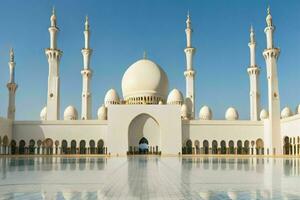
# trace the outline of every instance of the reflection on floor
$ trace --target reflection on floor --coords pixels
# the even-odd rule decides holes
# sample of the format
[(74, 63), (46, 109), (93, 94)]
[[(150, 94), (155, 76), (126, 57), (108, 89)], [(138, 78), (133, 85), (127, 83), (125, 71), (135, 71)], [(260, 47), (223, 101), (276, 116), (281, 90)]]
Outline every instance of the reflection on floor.
[(276, 199), (300, 199), (300, 192), (298, 188), (300, 180), (300, 159), (294, 158), (230, 158), (208, 157), (182, 157), (138, 156), (130, 156), (126, 157), (113, 158), (97, 157), (46, 157), (0, 158), (0, 197), (7, 199)]

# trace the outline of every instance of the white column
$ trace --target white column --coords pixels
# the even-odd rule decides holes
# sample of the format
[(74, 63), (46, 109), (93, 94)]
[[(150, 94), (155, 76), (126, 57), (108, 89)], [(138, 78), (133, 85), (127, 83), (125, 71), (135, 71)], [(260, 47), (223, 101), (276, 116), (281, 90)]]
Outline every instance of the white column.
[(250, 34), (250, 41), (248, 44), (250, 51), (250, 65), (247, 70), (249, 75), (250, 85), (250, 120), (255, 121), (259, 120), (260, 104), (260, 97), (259, 78), (260, 70), (258, 66), (256, 64), (255, 56), (255, 51), (256, 45), (254, 31), (252, 26), (251, 25)]
[[(268, 14), (266, 19), (267, 25), (265, 29), (266, 36), (267, 40), (267, 48), (264, 50), (263, 55), (265, 59), (267, 71), (268, 89), (268, 96), (269, 118), (267, 119), (268, 127), (267, 132), (264, 133), (264, 137), (265, 149), (269, 149), (270, 155), (277, 154), (282, 154), (282, 140), (280, 132), (280, 102), (278, 86), (277, 65), (277, 60), (281, 51), (273, 46), (273, 33), (275, 29), (272, 23), (272, 19), (269, 8), (268, 10)], [(276, 149), (276, 152), (273, 150)]]
[(57, 48), (57, 33), (59, 30), (56, 25), (56, 16), (54, 11), (53, 9), (52, 15), (50, 19), (51, 23), (51, 26), (49, 27), (50, 39), (50, 48), (45, 49), (45, 53), (48, 59), (49, 68), (48, 81), (47, 103), (47, 120), (59, 120), (60, 110), (60, 87), (59, 68), (59, 64), (62, 53), (63, 52), (58, 49)]
[(192, 42), (191, 38), (193, 30), (192, 31), (190, 15), (188, 14), (186, 22), (187, 27), (185, 28), (187, 42), (186, 46), (187, 46), (184, 50), (184, 51), (186, 55), (186, 72), (185, 70), (184, 75), (186, 78), (186, 97), (187, 101), (186, 103), (189, 109), (190, 113), (190, 118), (194, 119), (195, 117), (195, 85), (194, 81), (195, 82), (194, 78), (196, 73), (193, 68), (193, 57), (196, 51), (196, 49), (192, 47)]
[(10, 62), (8, 63), (9, 67), (10, 77), (9, 81), (7, 84), (7, 86), (9, 94), (8, 107), (7, 114), (7, 118), (13, 120), (15, 119), (15, 99), (16, 91), (18, 87), (18, 86), (15, 82), (15, 68), (14, 53), (13, 49), (10, 49)]
[(81, 71), (83, 84), (82, 87), (82, 110), (81, 119), (85, 120), (93, 118), (92, 117), (91, 104), (92, 98), (90, 88), (90, 83), (92, 75), (92, 71), (90, 68), (90, 57), (92, 53), (92, 49), (89, 48), (89, 40), (90, 32), (88, 18), (86, 17), (84, 34), (85, 40), (85, 46), (82, 50), (83, 60), (83, 70)]

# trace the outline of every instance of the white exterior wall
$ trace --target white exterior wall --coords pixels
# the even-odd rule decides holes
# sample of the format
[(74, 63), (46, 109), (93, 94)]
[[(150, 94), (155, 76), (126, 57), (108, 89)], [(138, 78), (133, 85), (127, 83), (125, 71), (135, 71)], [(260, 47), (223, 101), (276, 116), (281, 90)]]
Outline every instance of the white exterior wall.
[(296, 137), (300, 136), (300, 114), (299, 114), (283, 119), (281, 119), (281, 140), (282, 138), (282, 141), (285, 136), (292, 137)]
[(181, 150), (181, 134), (182, 130), (181, 125), (181, 118), (180, 111), (181, 107), (178, 105), (108, 105), (108, 141), (111, 146), (112, 147), (108, 150), (112, 155), (117, 154), (125, 154), (128, 150), (128, 135), (130, 123), (138, 116), (142, 114), (148, 114), (158, 123), (160, 131), (160, 136), (161, 146), (159, 148), (163, 154), (178, 154)]

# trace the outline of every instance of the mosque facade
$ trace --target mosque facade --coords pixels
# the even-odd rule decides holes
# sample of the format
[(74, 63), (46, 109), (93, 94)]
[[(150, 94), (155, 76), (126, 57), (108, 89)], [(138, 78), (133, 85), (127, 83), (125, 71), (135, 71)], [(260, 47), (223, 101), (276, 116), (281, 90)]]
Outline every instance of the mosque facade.
[(196, 51), (192, 43), (192, 31), (191, 16), (187, 15), (185, 34), (186, 32), (186, 47), (184, 51), (186, 58), (186, 65), (184, 73), (186, 88), (185, 95), (177, 89), (170, 90), (167, 74), (162, 67), (145, 56), (128, 67), (122, 78), (122, 97), (113, 89), (109, 89), (105, 96), (103, 104), (99, 106), (96, 119), (92, 118), (92, 96), (91, 85), (93, 71), (90, 65), (90, 60), (93, 52), (90, 46), (90, 27), (87, 17), (84, 26), (84, 47), (81, 51), (83, 56), (81, 110), (80, 114), (74, 106), (69, 106), (64, 110), (63, 119), (60, 119), (60, 59), (64, 56), (57, 43), (57, 35), (59, 31), (55, 11), (51, 14), (49, 31), (50, 35), (50, 47), (45, 50), (49, 66), (47, 98), (47, 102), (40, 114), (40, 120), (26, 121), (15, 120), (15, 99), (18, 86), (15, 80), (15, 61), (13, 49), (10, 53), (10, 59), (9, 63), (10, 77), (7, 86), (9, 94), (9, 102), (7, 116), (0, 118), (0, 154), (93, 154), (126, 155), (146, 153), (147, 154), (177, 155), (184, 154), (233, 154), (256, 155), (300, 155), (300, 104), (296, 109), (295, 113), (287, 106), (280, 111), (280, 97), (278, 88), (277, 63), (281, 50), (275, 46), (274, 38), (275, 28), (269, 7), (268, 9), (265, 30), (266, 40), (266, 48), (262, 53), (264, 57), (267, 74), (263, 75), (268, 84), (268, 108), (264, 109), (260, 108), (260, 89), (259, 84), (260, 68), (256, 63), (256, 42), (253, 28), (250, 29), (250, 37), (248, 45), (250, 52), (250, 64), (247, 70), (250, 82), (249, 96), (250, 100), (250, 115), (249, 120), (239, 120), (239, 113), (233, 106), (227, 109), (224, 120), (213, 120), (213, 111), (207, 106), (203, 106), (198, 113), (195, 109), (196, 87), (195, 82), (196, 74), (193, 61)]

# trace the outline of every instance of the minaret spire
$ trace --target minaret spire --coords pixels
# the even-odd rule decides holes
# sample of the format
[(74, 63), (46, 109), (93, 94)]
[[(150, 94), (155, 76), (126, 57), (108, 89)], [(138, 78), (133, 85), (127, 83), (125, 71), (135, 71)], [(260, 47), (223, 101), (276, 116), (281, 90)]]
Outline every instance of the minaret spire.
[(195, 118), (195, 90), (194, 85), (195, 79), (194, 81), (195, 72), (193, 68), (193, 57), (195, 53), (196, 49), (192, 47), (192, 34), (193, 30), (192, 29), (190, 13), (188, 12), (187, 16), (185, 33), (186, 31), (186, 47), (184, 51), (186, 55), (186, 70), (184, 74), (186, 78), (186, 103), (190, 112), (190, 116), (189, 117), (193, 119)]
[(277, 65), (277, 61), (279, 57), (280, 52), (279, 48), (275, 48), (273, 42), (273, 34), (275, 30), (273, 23), (271, 14), (270, 7), (268, 7), (267, 12), (266, 23), (266, 27), (264, 31), (266, 35), (267, 44), (267, 48), (263, 51), (263, 55), (265, 59), (267, 71), (268, 89), (268, 97), (269, 117), (265, 125), (267, 128), (265, 132), (264, 139), (265, 149), (267, 150), (266, 153), (271, 155), (276, 154), (282, 154), (282, 139), (280, 129), (280, 99), (278, 86)]
[(91, 105), (92, 99), (92, 95), (90, 89), (90, 83), (92, 76), (92, 71), (90, 68), (90, 58), (92, 53), (92, 49), (90, 49), (90, 29), (88, 17), (87, 15), (85, 19), (84, 34), (84, 40), (85, 42), (84, 47), (81, 52), (82, 52), (83, 58), (83, 70), (81, 71), (83, 83), (82, 90), (82, 110), (81, 119), (85, 120), (90, 119), (92, 118)]
[(8, 64), (9, 66), (9, 70), (10, 74), (9, 83), (8, 81), (7, 86), (9, 93), (9, 103), (8, 107), (7, 118), (13, 120), (15, 119), (15, 99), (16, 91), (18, 87), (18, 86), (15, 82), (15, 66), (14, 55), (14, 51), (12, 47), (10, 50), (10, 60)]
[(247, 70), (248, 74), (249, 74), (250, 84), (250, 120), (255, 121), (259, 120), (260, 104), (260, 96), (259, 79), (260, 69), (256, 64), (256, 58), (255, 60), (256, 52), (255, 53), (256, 49), (255, 35), (254, 30), (252, 25), (251, 24), (250, 31), (250, 40), (248, 44), (250, 51), (250, 65)]
[(53, 6), (52, 13), (52, 14), (50, 18), (50, 26), (48, 30), (49, 30), (50, 36), (50, 47), (44, 50), (48, 60), (49, 69), (48, 80), (47, 104), (47, 120), (59, 120), (60, 102), (60, 87), (59, 66), (60, 60), (62, 55), (62, 51), (60, 51), (57, 47), (57, 34), (59, 30), (57, 26), (55, 10)]
[(270, 7), (269, 5), (267, 9), (266, 26), (265, 30), (267, 41), (267, 48), (269, 49), (273, 48), (273, 33), (275, 30), (275, 26), (274, 28), (271, 14)]

